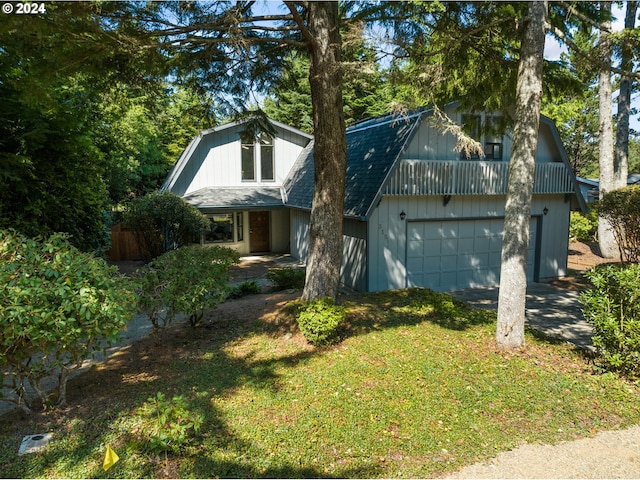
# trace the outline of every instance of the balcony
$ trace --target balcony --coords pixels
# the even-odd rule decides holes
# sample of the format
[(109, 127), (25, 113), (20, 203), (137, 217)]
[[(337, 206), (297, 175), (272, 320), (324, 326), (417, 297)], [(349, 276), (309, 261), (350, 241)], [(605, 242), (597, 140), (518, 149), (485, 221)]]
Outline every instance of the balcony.
[[(402, 160), (395, 173), (386, 186), (385, 195), (503, 195), (507, 193), (508, 174), (509, 162), (468, 161), (438, 161)], [(536, 163), (533, 194), (567, 194), (575, 191), (570, 170), (562, 163)]]

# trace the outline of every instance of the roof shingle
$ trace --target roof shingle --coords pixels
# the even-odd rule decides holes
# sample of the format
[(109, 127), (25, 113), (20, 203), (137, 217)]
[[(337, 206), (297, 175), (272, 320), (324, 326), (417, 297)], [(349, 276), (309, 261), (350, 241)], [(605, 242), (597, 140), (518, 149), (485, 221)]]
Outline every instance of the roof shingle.
[[(344, 212), (345, 216), (361, 218), (367, 216), (382, 187), (422, 119), (423, 110), (407, 116), (399, 117), (389, 115), (368, 120), (355, 124), (347, 129), (347, 165), (345, 203)], [(300, 153), (300, 155), (284, 185), (287, 193), (287, 206), (311, 210), (314, 188), (314, 170), (313, 141)]]

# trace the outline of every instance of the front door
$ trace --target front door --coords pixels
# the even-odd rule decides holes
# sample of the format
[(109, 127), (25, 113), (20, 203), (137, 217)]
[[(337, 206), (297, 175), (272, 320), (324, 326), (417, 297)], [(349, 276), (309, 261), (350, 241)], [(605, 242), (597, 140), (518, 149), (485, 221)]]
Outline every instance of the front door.
[(270, 251), (270, 215), (268, 211), (257, 211), (253, 212), (249, 212), (250, 253), (261, 252), (266, 252)]

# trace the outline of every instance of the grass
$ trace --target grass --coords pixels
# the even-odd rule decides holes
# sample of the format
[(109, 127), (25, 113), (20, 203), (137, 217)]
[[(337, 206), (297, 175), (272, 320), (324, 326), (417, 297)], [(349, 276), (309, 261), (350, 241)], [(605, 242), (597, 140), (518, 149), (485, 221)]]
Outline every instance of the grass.
[[(69, 384), (69, 408), (27, 418), (12, 414), (0, 418), (0, 477), (132, 478), (157, 477), (429, 477), (444, 474), (525, 443), (552, 443), (640, 423), (637, 386), (610, 375), (595, 375), (587, 358), (564, 344), (527, 335), (527, 348), (515, 353), (501, 353), (494, 350), (495, 313), (472, 310), (446, 296), (418, 289), (405, 291), (343, 297), (349, 319), (340, 344), (319, 350), (308, 346), (296, 329), (293, 314), (296, 305), (284, 305), (293, 295), (251, 296), (229, 302), (209, 314), (207, 328), (192, 330), (177, 325), (161, 347), (143, 341)], [(202, 427), (180, 454), (163, 454), (152, 450), (140, 434), (145, 427), (140, 408), (158, 392), (184, 396), (192, 413), (204, 416)], [(21, 435), (54, 431), (54, 441), (41, 453), (16, 457)], [(106, 473), (101, 468), (107, 443), (120, 455), (120, 461)]]

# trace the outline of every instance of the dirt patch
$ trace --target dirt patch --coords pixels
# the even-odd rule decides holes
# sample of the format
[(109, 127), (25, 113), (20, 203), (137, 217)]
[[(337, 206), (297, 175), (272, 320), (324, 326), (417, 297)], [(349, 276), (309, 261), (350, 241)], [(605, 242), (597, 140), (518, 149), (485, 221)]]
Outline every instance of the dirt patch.
[(616, 263), (621, 261), (619, 255), (613, 258), (605, 258), (602, 254), (597, 242), (573, 242), (575, 243), (570, 243), (568, 253), (568, 268), (576, 270), (583, 271), (593, 266), (605, 263)]
[(581, 291), (589, 287), (589, 282), (584, 276), (583, 272), (596, 265), (620, 262), (620, 257), (606, 258), (602, 255), (599, 246), (596, 242), (575, 242), (569, 244), (568, 257), (568, 263), (569, 275), (550, 281), (551, 285), (573, 291)]

